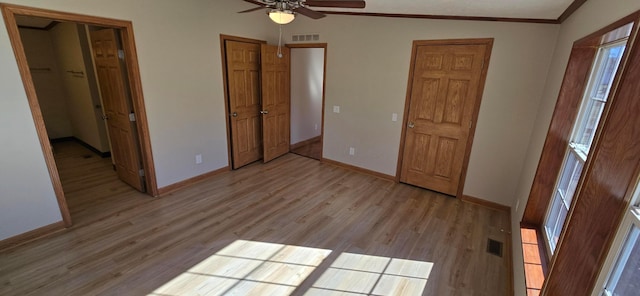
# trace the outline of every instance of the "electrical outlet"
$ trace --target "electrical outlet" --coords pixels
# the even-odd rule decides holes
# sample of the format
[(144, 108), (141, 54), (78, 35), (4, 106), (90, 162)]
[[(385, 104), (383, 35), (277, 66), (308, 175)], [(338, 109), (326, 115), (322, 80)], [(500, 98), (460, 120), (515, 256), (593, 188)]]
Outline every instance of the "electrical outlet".
[(202, 162), (202, 156), (201, 154), (197, 154), (196, 156), (195, 154), (195, 163), (198, 164), (202, 164), (203, 160)]
[(355, 149), (354, 147), (350, 147), (349, 150), (349, 155), (353, 155), (351, 156), (355, 155)]

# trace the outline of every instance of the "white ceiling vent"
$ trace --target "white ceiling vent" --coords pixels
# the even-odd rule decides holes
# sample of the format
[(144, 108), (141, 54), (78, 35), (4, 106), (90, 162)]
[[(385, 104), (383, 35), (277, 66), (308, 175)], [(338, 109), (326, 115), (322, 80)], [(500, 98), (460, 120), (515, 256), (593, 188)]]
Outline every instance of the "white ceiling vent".
[(293, 34), (292, 37), (292, 42), (316, 42), (320, 40), (319, 34)]

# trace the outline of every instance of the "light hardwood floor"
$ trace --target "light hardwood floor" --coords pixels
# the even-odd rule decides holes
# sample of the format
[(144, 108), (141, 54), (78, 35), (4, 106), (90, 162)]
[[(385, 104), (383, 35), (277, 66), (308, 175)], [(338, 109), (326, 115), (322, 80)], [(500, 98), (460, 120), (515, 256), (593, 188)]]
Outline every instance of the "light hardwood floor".
[(161, 198), (152, 198), (134, 191), (109, 177), (110, 164), (85, 167), (80, 162), (103, 162), (95, 156), (87, 159), (57, 148), (61, 173), (75, 225), (67, 230), (7, 251), (0, 252), (0, 295), (382, 295), (507, 295), (510, 270), (507, 265), (507, 257), (502, 258), (485, 252), (488, 237), (506, 243), (509, 219), (506, 213), (472, 204), (414, 187), (380, 179), (291, 154), (286, 155), (267, 164), (253, 164), (238, 170), (222, 174)]

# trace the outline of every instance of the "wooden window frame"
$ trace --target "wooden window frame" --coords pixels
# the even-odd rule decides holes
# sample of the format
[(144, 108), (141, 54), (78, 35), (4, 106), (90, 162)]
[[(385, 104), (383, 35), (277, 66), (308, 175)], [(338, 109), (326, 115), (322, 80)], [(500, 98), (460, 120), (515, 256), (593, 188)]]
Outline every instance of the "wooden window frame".
[(606, 33), (630, 23), (634, 23), (628, 45), (609, 97), (610, 104), (606, 107), (588, 160), (562, 232), (555, 255), (551, 258), (541, 295), (587, 295), (594, 289), (597, 276), (602, 268), (608, 250), (611, 245), (618, 227), (630, 202), (628, 192), (635, 187), (635, 177), (640, 167), (640, 153), (635, 152), (640, 145), (640, 119), (635, 113), (640, 107), (640, 103), (636, 99), (640, 94), (640, 85), (636, 82), (640, 75), (640, 39), (636, 38), (640, 16), (640, 10), (592, 34), (575, 42), (572, 51), (551, 122), (525, 212), (521, 224), (541, 228), (564, 155), (564, 150), (577, 114), (578, 108), (596, 52)]

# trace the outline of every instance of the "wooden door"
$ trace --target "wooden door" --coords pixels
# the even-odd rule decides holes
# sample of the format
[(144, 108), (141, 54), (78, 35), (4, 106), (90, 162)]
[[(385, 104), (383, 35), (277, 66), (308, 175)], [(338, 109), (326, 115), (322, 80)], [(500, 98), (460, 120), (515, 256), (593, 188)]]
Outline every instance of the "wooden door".
[(486, 42), (479, 44), (460, 44), (464, 41), (453, 44), (427, 44), (414, 43), (412, 74), (408, 98), (408, 114), (406, 121), (404, 149), (402, 153), (402, 161), (399, 181), (451, 195), (457, 195), (463, 170), (466, 170), (466, 165), (479, 105), (485, 77), (483, 69), (492, 43)]
[(144, 191), (144, 180), (142, 176), (142, 166), (139, 147), (135, 128), (133, 111), (129, 98), (128, 88), (126, 84), (121, 64), (116, 33), (114, 29), (105, 29), (91, 32), (91, 41), (103, 103), (103, 107), (112, 148), (111, 152), (118, 176), (123, 181), (140, 191)]
[(265, 163), (273, 159), (289, 152), (290, 146), (290, 52), (289, 48), (283, 47), (281, 51), (282, 56), (278, 57), (278, 47), (269, 45), (263, 44), (261, 48), (262, 68), (261, 72), (262, 88), (262, 118), (263, 140), (264, 152), (263, 157)]
[(232, 165), (234, 169), (238, 168), (262, 158), (262, 137), (260, 113), (261, 109), (260, 72), (260, 44), (233, 41), (225, 40), (229, 99), (229, 109), (231, 128), (231, 135)]

